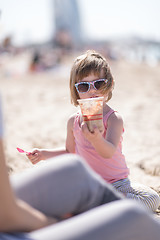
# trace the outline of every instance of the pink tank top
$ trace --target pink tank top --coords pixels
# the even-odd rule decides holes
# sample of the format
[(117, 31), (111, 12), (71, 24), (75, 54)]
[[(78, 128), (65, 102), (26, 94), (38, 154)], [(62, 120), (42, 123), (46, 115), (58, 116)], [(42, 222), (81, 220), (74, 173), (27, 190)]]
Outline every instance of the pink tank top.
[[(129, 169), (128, 169), (126, 164), (124, 155), (122, 153), (122, 139), (123, 141), (122, 135), (119, 143), (115, 153), (112, 158), (104, 158), (99, 155), (95, 150), (91, 144), (83, 135), (80, 126), (80, 115), (78, 112), (75, 118), (73, 132), (75, 139), (75, 149), (77, 154), (78, 154), (86, 160), (91, 167), (92, 168), (106, 180), (107, 182), (112, 183), (117, 181), (128, 177), (129, 173)], [(107, 121), (109, 117), (109, 116), (115, 111), (111, 109), (104, 117), (104, 128), (105, 126), (104, 136), (106, 135), (107, 125)]]

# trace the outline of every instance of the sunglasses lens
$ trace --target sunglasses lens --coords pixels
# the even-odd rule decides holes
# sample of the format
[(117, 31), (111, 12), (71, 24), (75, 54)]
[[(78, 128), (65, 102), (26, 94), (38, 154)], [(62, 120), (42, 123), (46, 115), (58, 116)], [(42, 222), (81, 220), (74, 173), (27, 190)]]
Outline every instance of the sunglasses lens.
[(80, 83), (78, 86), (78, 91), (81, 92), (87, 92), (89, 88), (89, 84), (87, 83)]
[(96, 81), (94, 84), (95, 88), (98, 90), (106, 86), (108, 84), (104, 81), (106, 80), (98, 80), (100, 81)]

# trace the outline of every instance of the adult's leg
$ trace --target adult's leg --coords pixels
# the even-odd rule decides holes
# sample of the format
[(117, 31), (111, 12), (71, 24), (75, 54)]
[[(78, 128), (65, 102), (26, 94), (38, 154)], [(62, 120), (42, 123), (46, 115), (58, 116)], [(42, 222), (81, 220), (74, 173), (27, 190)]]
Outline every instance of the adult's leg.
[(93, 209), (64, 221), (56, 224), (33, 232), (29, 234), (22, 235), (18, 235), (14, 234), (15, 238), (11, 238), (14, 236), (12, 234), (8, 236), (8, 234), (2, 235), (0, 233), (0, 239), (11, 240), (50, 240), (54, 239), (59, 240), (90, 240), (88, 239), (97, 240), (149, 240), (153, 239), (155, 240), (159, 240), (160, 232), (160, 223), (150, 214), (143, 209), (141, 205), (132, 200), (123, 200), (109, 203), (102, 206), (99, 206)]
[(77, 155), (73, 154), (66, 154), (49, 160), (43, 164), (28, 170), (20, 174), (11, 177), (11, 183), (16, 194), (20, 198), (47, 215), (59, 218), (64, 215), (68, 213), (77, 214), (90, 209), (99, 205), (112, 201), (116, 200), (121, 199), (121, 195), (119, 195), (118, 191), (113, 190), (112, 186), (108, 184), (98, 175), (81, 159)]
[(153, 216), (148, 214), (142, 206), (132, 200), (123, 200), (109, 203), (98, 207), (64, 221), (40, 230), (32, 232), (29, 236), (33, 239), (40, 240), (49, 240), (53, 239), (64, 240), (90, 240), (88, 239), (97, 240), (136, 240), (152, 240), (150, 239), (159, 240), (160, 238), (160, 222), (153, 218)]

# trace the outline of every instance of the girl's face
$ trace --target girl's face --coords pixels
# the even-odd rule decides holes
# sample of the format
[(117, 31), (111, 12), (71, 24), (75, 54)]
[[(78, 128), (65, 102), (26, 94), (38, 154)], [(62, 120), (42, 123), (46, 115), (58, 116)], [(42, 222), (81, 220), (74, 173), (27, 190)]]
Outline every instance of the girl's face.
[[(79, 92), (78, 94), (79, 94), (80, 99), (93, 98), (97, 97), (106, 97), (106, 95), (104, 96), (104, 94), (102, 94), (98, 89), (97, 91), (91, 83), (89, 91), (83, 93)], [(88, 75), (88, 76), (84, 78), (80, 81), (78, 82), (92, 82), (101, 78), (102, 80), (103, 76), (101, 77), (100, 78), (93, 74), (92, 74)]]

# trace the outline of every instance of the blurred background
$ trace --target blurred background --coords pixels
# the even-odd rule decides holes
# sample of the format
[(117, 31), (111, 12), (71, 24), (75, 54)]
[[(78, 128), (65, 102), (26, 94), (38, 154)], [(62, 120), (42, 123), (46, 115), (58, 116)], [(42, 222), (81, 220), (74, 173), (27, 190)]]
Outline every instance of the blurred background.
[(46, 0), (0, 0), (1, 21), (0, 24), (0, 50), (1, 56), (8, 53), (13, 54), (18, 54), (27, 51), (32, 55), (31, 59), (34, 63), (30, 66), (30, 70), (44, 70), (52, 68), (61, 61), (65, 54), (71, 54), (76, 51), (91, 48), (98, 49), (104, 53), (109, 58), (113, 60), (126, 59), (129, 61), (145, 62), (151, 65), (157, 64), (160, 59), (160, 31), (158, 25), (160, 18), (159, 12), (160, 8), (160, 0), (121, 0), (123, 1), (115, 0)]
[(70, 104), (69, 83), (69, 76), (72, 63), (77, 56), (88, 49), (95, 49), (106, 57), (110, 65), (116, 83), (112, 100), (108, 103), (111, 107), (120, 112), (124, 120), (125, 129), (124, 140), (124, 151), (128, 165), (131, 169), (131, 178), (148, 185), (160, 192), (159, 182), (160, 170), (159, 158), (160, 154), (160, 140), (159, 136), (160, 130), (160, 113), (159, 109), (160, 95), (160, 30), (159, 26), (160, 20), (160, 0), (47, 0), (0, 0), (0, 92), (3, 102), (5, 129), (5, 147), (9, 172), (16, 172), (31, 166), (27, 159), (16, 150), (17, 146), (27, 151), (36, 147), (43, 148), (52, 148), (61, 146), (65, 144), (67, 118), (78, 109)]

